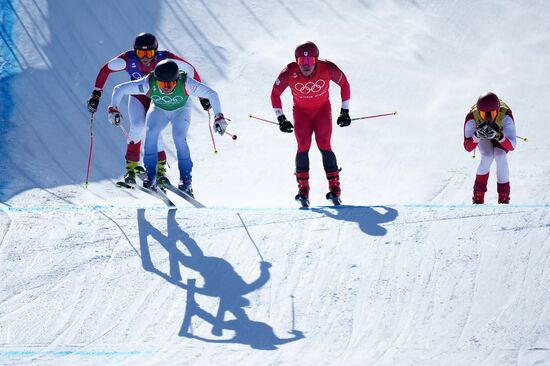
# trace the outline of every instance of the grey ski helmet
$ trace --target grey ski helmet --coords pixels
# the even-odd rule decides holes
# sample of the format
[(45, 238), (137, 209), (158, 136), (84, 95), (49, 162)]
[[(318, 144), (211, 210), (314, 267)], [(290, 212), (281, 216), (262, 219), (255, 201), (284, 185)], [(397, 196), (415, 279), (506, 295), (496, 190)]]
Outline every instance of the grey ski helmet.
[(149, 33), (141, 33), (135, 38), (134, 45), (134, 49), (147, 50), (157, 50), (158, 46), (158, 44), (157, 40), (155, 36)]
[(169, 81), (177, 81), (179, 77), (179, 67), (174, 61), (166, 59), (159, 62), (156, 66), (154, 72), (155, 77), (157, 80), (166, 82)]

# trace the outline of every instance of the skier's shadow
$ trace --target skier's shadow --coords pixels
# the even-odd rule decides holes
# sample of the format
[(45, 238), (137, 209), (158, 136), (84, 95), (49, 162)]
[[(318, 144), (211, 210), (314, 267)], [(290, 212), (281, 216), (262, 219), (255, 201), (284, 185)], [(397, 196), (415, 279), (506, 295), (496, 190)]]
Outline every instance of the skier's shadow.
[[(180, 227), (176, 221), (176, 210), (169, 210), (167, 220), (167, 236), (155, 228), (145, 217), (145, 209), (138, 209), (138, 223), (142, 264), (145, 270), (156, 274), (171, 283), (187, 291), (187, 298), (185, 314), (179, 335), (185, 337), (198, 339), (206, 342), (219, 343), (237, 343), (249, 345), (254, 349), (275, 350), (277, 346), (303, 338), (302, 332), (295, 330), (291, 330), (292, 338), (278, 338), (271, 327), (267, 324), (251, 320), (243, 308), (251, 303), (243, 296), (263, 287), (270, 279), (269, 269), (272, 265), (265, 261), (260, 263), (260, 275), (256, 280), (249, 284), (237, 273), (231, 264), (222, 258), (205, 256), (196, 242), (184, 231)], [(207, 338), (191, 334), (191, 320), (193, 316), (197, 316), (212, 325), (211, 334), (217, 336), (221, 336), (224, 329), (234, 331), (234, 337), (230, 339)], [(168, 252), (169, 266), (169, 273), (164, 273), (155, 267), (152, 260), (148, 239), (149, 235), (160, 244)], [(194, 297), (196, 293), (207, 296), (219, 298), (219, 307), (216, 315), (211, 314), (200, 307)], [(195, 271), (204, 279), (204, 285), (200, 288), (196, 287), (196, 280), (192, 278), (183, 281), (180, 269), (180, 263), (186, 267)], [(178, 240), (188, 249), (189, 255), (184, 254), (177, 247)], [(227, 321), (224, 320), (226, 311), (231, 313), (235, 319)]]
[[(390, 222), (396, 219), (398, 215), (398, 211), (394, 208), (383, 206), (336, 206), (332, 207), (310, 208), (311, 211), (321, 213), (330, 218), (337, 220), (356, 222), (365, 234), (373, 236), (383, 236), (387, 234), (387, 229), (380, 224)], [(376, 208), (384, 211), (382, 213), (374, 209)]]

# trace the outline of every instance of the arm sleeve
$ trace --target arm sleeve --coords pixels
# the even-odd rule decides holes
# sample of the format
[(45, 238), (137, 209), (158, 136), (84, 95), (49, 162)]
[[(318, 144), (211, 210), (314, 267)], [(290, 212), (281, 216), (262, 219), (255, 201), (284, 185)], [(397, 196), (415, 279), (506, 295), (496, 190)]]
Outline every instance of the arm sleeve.
[(135, 80), (119, 84), (113, 88), (111, 99), (111, 105), (117, 107), (119, 106), (122, 99), (125, 95), (146, 95), (149, 91), (149, 77), (147, 76), (142, 78)]
[(288, 68), (285, 68), (279, 75), (274, 84), (272, 89), (271, 96), (272, 107), (273, 107), (277, 117), (283, 114), (282, 107), (281, 95), (288, 86)]
[(215, 116), (221, 112), (221, 106), (219, 98), (217, 92), (205, 85), (193, 79), (188, 77), (186, 78), (185, 87), (187, 94), (190, 95), (209, 99)]
[(465, 121), (464, 128), (464, 147), (466, 151), (470, 152), (476, 148), (479, 142), (479, 140), (474, 134), (476, 128), (474, 119), (468, 119)]
[(508, 151), (513, 151), (516, 146), (516, 130), (514, 120), (507, 114), (502, 121), (503, 131), (503, 138), (499, 142), (502, 147)]
[(327, 61), (329, 74), (331, 80), (335, 83), (340, 86), (341, 90), (342, 108), (349, 109), (349, 103), (351, 94), (350, 90), (350, 86), (348, 81), (345, 75), (333, 62)]
[(179, 69), (185, 72), (188, 76), (192, 76), (193, 79), (199, 82), (203, 82), (202, 81), (198, 73), (194, 67), (194, 66), (189, 63), (179, 56), (169, 52), (167, 58), (173, 60), (178, 65)]
[(95, 87), (96, 90), (102, 90), (107, 80), (109, 75), (113, 72), (117, 72), (125, 70), (127, 65), (126, 58), (126, 54), (122, 53), (105, 64), (101, 68), (96, 78)]

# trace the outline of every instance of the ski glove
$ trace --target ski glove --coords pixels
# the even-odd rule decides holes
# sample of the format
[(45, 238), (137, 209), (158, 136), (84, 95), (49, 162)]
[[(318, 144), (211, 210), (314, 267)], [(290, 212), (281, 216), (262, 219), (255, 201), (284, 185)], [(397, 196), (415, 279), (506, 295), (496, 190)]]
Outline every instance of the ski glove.
[(227, 128), (228, 123), (226, 121), (222, 113), (219, 113), (215, 118), (214, 127), (217, 133), (221, 134), (222, 136), (225, 132)]
[(500, 129), (499, 129), (498, 125), (494, 122), (489, 123), (483, 122), (478, 127), (475, 131), (474, 134), (477, 138), (482, 139), (500, 139), (501, 135)]
[(489, 122), (488, 125), (496, 134), (493, 138), (497, 140), (499, 140), (501, 139), (503, 134), (502, 131), (501, 127), (494, 121), (493, 122)]
[(202, 106), (205, 111), (209, 110), (211, 108), (211, 104), (209, 100), (210, 99), (203, 98), (199, 98), (199, 100)]
[(346, 109), (342, 108), (340, 114), (340, 115), (337, 120), (337, 124), (341, 127), (345, 127), (350, 125), (351, 123), (351, 119), (349, 115), (349, 109)]
[(87, 102), (88, 109), (90, 113), (95, 113), (97, 110), (102, 92), (98, 90), (93, 90), (92, 94), (89, 98)]
[(283, 114), (278, 117), (280, 131), (287, 133), (292, 133), (294, 128), (292, 123), (286, 118), (284, 114)]
[(110, 123), (114, 126), (119, 126), (121, 123), (123, 119), (122, 115), (115, 106), (109, 106), (108, 111), (109, 119)]

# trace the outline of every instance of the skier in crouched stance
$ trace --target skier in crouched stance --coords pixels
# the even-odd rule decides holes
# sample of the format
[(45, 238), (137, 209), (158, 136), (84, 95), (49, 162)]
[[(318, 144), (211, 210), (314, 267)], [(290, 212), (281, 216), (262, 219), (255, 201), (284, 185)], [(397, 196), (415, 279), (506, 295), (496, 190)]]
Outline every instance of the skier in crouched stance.
[(516, 130), (511, 108), (493, 93), (489, 92), (480, 96), (465, 118), (464, 131), (464, 146), (468, 153), (477, 147), (481, 155), (481, 159), (474, 184), (472, 200), (473, 204), (483, 204), (489, 176), (490, 168), (494, 159), (496, 162), (498, 204), (508, 204), (510, 200), (510, 189), (509, 168), (507, 158), (507, 153), (514, 150), (516, 145)]
[[(274, 83), (271, 94), (272, 106), (278, 119), (280, 130), (287, 133), (294, 132), (297, 141), (296, 166), (295, 174), (297, 179), (299, 191), (295, 198), (305, 206), (309, 205), (309, 152), (314, 132), (316, 143), (322, 155), (323, 164), (328, 182), (329, 192), (325, 197), (340, 205), (341, 191), (339, 177), (339, 169), (336, 157), (331, 147), (332, 121), (332, 115), (329, 97), (329, 82), (334, 81), (341, 89), (342, 106), (336, 123), (341, 127), (349, 126), (351, 122), (349, 114), (350, 86), (344, 73), (333, 63), (327, 60), (319, 60), (319, 50), (313, 42), (307, 42), (295, 48), (295, 62), (290, 63), (280, 74)], [(287, 87), (290, 87), (293, 98), (293, 113), (294, 125), (286, 118), (282, 110), (281, 95)]]
[(222, 114), (218, 94), (207, 86), (187, 76), (185, 72), (181, 71), (176, 63), (171, 60), (163, 60), (157, 64), (153, 72), (143, 78), (120, 84), (114, 88), (108, 112), (111, 123), (117, 125), (121, 123), (123, 117), (117, 108), (124, 95), (146, 95), (153, 101), (146, 115), (146, 130), (144, 152), (144, 162), (146, 173), (143, 183), (143, 187), (150, 188), (162, 187), (170, 181), (163, 175), (157, 176), (157, 150), (159, 136), (162, 130), (171, 122), (173, 137), (176, 147), (180, 177), (178, 188), (193, 197), (192, 180), (192, 169), (193, 165), (187, 140), (187, 135), (190, 124), (191, 110), (191, 103), (187, 103), (190, 95), (208, 99), (211, 103), (215, 116), (214, 128), (222, 136), (228, 126)]
[[(164, 50), (158, 50), (158, 43), (156, 37), (149, 33), (141, 33), (135, 38), (133, 49), (123, 52), (103, 65), (96, 78), (95, 87), (87, 103), (90, 113), (96, 113), (104, 86), (111, 73), (125, 71), (132, 81), (141, 78), (153, 71), (157, 63), (165, 59), (169, 59), (177, 63), (180, 69), (197, 81), (202, 82), (200, 77), (193, 65), (171, 52)], [(145, 116), (150, 104), (150, 99), (144, 95), (131, 95), (128, 99), (128, 110), (129, 134), (131, 141), (128, 142), (125, 156), (126, 162), (126, 173), (124, 177), (126, 183), (135, 183), (136, 173), (141, 173), (143, 168), (139, 166), (141, 145), (145, 130)], [(157, 172), (160, 176), (166, 172), (166, 155), (161, 138), (159, 144)], [(208, 110), (210, 106), (209, 99), (199, 98), (204, 110)]]

